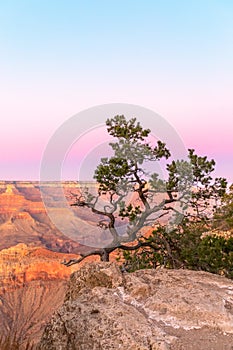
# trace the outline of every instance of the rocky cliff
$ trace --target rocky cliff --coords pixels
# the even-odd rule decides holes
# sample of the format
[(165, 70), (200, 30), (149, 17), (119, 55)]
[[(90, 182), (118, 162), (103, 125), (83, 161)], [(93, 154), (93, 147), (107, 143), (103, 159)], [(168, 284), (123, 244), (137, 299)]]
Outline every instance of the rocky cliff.
[(83, 267), (72, 275), (69, 284), (64, 303), (53, 316), (50, 322), (46, 327), (39, 345), (39, 350), (67, 350), (71, 349), (84, 350), (118, 349), (131, 350), (208, 350), (231, 350), (233, 345), (233, 282), (222, 277), (207, 273), (183, 270), (143, 270), (130, 274), (121, 272), (115, 263), (92, 263)]
[(49, 280), (68, 279), (71, 272), (75, 270), (75, 266), (71, 270), (60, 263), (65, 259), (77, 256), (75, 255), (53, 252), (41, 247), (30, 247), (22, 243), (7, 249), (0, 250), (0, 295), (1, 295), (7, 292), (23, 286), (31, 281), (40, 280), (48, 281)]
[[(80, 268), (83, 264), (67, 267), (61, 264), (64, 259), (77, 258), (76, 255), (54, 252), (41, 247), (30, 247), (22, 243), (13, 247), (0, 251), (0, 336), (15, 335), (23, 345), (28, 341), (36, 343), (39, 339), (46, 323), (57, 308), (62, 305), (64, 298), (68, 280), (71, 273)], [(89, 260), (94, 258), (90, 257)]]
[(0, 336), (10, 335), (12, 337), (14, 334), (23, 344), (28, 340), (36, 342), (39, 338), (46, 322), (55, 310), (62, 304), (65, 293), (66, 282), (69, 278), (70, 274), (76, 268), (70, 269), (61, 264), (62, 260), (70, 258), (71, 255), (53, 252), (41, 247), (29, 247), (22, 243), (7, 249), (0, 250)]
[[(0, 303), (0, 337), (6, 335), (15, 335), (23, 343), (29, 339), (38, 340), (45, 324), (53, 312), (63, 302), (66, 282), (71, 272), (80, 267), (76, 265), (69, 269), (60, 263), (65, 259), (68, 260), (78, 256), (67, 253), (84, 251), (85, 247), (63, 235), (51, 222), (44, 207), (38, 182), (10, 182), (0, 181)], [(60, 203), (56, 191), (56, 184), (46, 182), (43, 186), (49, 187), (49, 193), (56, 212), (56, 203)], [(71, 183), (64, 183), (65, 188), (75, 188), (77, 184)], [(60, 216), (64, 214), (59, 211)]]
[(13, 182), (11, 183), (2, 181), (0, 184), (0, 233), (1, 237), (0, 244), (0, 249), (8, 248), (19, 243), (29, 244), (33, 246), (41, 246), (55, 251), (66, 252), (77, 252), (80, 247), (79, 243), (71, 240), (66, 237), (53, 225), (48, 216), (42, 201), (39, 185), (38, 183)]
[(35, 280), (30, 282), (19, 288), (17, 288), (0, 295), (0, 336), (2, 337), (9, 336), (12, 340), (15, 336), (21, 345), (20, 349), (25, 349), (25, 346), (28, 341), (32, 344), (36, 344), (40, 338), (46, 323), (49, 321), (54, 311), (58, 309), (62, 304), (64, 299), (66, 288), (66, 284), (65, 280), (56, 279), (52, 280)]
[[(84, 244), (94, 246), (97, 242), (96, 228), (98, 225), (99, 218), (93, 213), (85, 208), (79, 207), (69, 206), (74, 200), (75, 196), (80, 193), (80, 186), (85, 186), (72, 182), (66, 182), (62, 183), (50, 182), (40, 184), (37, 182), (0, 181), (0, 249), (8, 248), (19, 243), (24, 243), (28, 245), (44, 247), (54, 251), (68, 253), (77, 253), (86, 252), (88, 248)], [(48, 216), (43, 200), (45, 200), (47, 209), (49, 208), (50, 216)], [(67, 227), (70, 234), (65, 234)], [(104, 232), (102, 235), (99, 239), (104, 239)], [(65, 209), (68, 204), (69, 212)], [(60, 184), (62, 191), (58, 190)], [(93, 231), (89, 232), (91, 226)], [(86, 242), (86, 236), (88, 236), (88, 240)]]

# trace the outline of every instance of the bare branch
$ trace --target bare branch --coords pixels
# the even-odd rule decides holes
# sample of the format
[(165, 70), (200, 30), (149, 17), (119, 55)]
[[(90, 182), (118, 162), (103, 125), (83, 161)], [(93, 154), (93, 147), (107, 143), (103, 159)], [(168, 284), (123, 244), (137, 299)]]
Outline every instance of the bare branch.
[(114, 248), (110, 248), (96, 249), (83, 254), (80, 254), (80, 258), (76, 259), (71, 259), (68, 261), (64, 260), (64, 261), (60, 263), (68, 267), (81, 262), (82, 261), (86, 258), (90, 256), (97, 255), (101, 258), (107, 253), (109, 255), (112, 251), (116, 249), (115, 246)]
[(138, 249), (142, 247), (150, 247), (154, 249), (155, 251), (155, 247), (153, 243), (152, 245), (152, 242), (144, 241), (145, 242), (139, 241), (138, 242), (136, 245), (132, 246), (121, 245), (118, 247), (117, 248), (128, 251), (133, 251)]

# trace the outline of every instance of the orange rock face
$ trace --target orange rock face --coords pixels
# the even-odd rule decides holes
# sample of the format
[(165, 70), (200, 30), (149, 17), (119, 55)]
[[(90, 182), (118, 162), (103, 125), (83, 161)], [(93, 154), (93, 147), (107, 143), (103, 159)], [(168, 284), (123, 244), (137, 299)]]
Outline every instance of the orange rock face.
[[(81, 266), (75, 265), (69, 268), (61, 264), (64, 259), (69, 260), (77, 256), (81, 251), (85, 251), (87, 248), (63, 235), (59, 230), (50, 220), (48, 216), (42, 200), (38, 182), (6, 182), (2, 181), (0, 184), (0, 282), (0, 293), (6, 291), (22, 286), (32, 281), (65, 280), (69, 278), (71, 272)], [(48, 192), (51, 197), (51, 201), (54, 206), (58, 203), (58, 212), (59, 210), (59, 199), (56, 188), (56, 184), (50, 183), (45, 183), (44, 186), (49, 188)], [(77, 185), (74, 183), (65, 183), (65, 189), (77, 190)], [(98, 260), (98, 257), (91, 257), (86, 260), (91, 261)], [(57, 210), (55, 206), (53, 210)], [(60, 215), (63, 215), (62, 210)]]
[[(45, 212), (45, 209), (38, 193), (37, 201), (32, 200), (25, 198), (25, 196), (19, 192), (19, 191), (14, 184), (7, 184), (7, 183), (1, 186), (3, 191), (5, 186), (5, 192), (1, 193), (0, 198), (0, 213), (9, 213), (13, 214), (23, 210), (26, 211), (34, 211)], [(32, 194), (31, 198), (32, 196), (33, 198), (33, 192)]]
[(68, 259), (76, 257), (75, 255), (71, 255), (49, 251), (43, 248), (29, 247), (24, 244), (18, 244), (16, 246), (0, 251), (0, 294), (16, 288), (22, 286), (31, 281), (40, 280), (57, 280), (68, 279), (72, 271), (77, 267), (69, 268), (61, 264), (64, 259)]
[[(38, 183), (7, 182), (1, 181), (0, 186), (0, 337), (15, 334), (23, 344), (28, 341), (36, 342), (39, 338), (44, 326), (54, 312), (62, 303), (66, 288), (66, 282), (73, 271), (79, 269), (82, 264), (69, 267), (65, 266), (60, 262), (78, 257), (77, 253), (86, 248), (66, 237), (50, 221), (43, 204)], [(87, 261), (97, 260), (91, 257)]]
[(50, 221), (43, 203), (39, 186), (39, 183), (13, 182), (7, 182), (1, 181), (0, 186), (0, 250), (14, 246), (19, 243), (24, 243), (28, 245), (36, 247), (41, 246), (55, 251), (68, 253), (71, 252), (78, 252), (80, 244), (64, 236), (54, 224)]

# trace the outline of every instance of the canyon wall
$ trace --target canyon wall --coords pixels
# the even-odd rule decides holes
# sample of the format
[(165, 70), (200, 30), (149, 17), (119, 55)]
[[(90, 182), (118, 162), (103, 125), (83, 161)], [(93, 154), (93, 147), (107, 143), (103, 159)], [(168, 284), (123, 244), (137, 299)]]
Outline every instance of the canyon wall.
[[(68, 253), (82, 251), (83, 247), (77, 242), (66, 237), (53, 225), (48, 216), (42, 200), (38, 182), (9, 182), (1, 181), (0, 186), (0, 336), (16, 336), (24, 346), (28, 340), (37, 342), (46, 323), (54, 311), (63, 303), (67, 281), (70, 275), (79, 266), (67, 267), (61, 264), (62, 260), (78, 257), (78, 255)], [(44, 186), (49, 186), (53, 203), (58, 203), (59, 198), (56, 198), (56, 187), (49, 183)], [(72, 183), (65, 186), (76, 187)]]

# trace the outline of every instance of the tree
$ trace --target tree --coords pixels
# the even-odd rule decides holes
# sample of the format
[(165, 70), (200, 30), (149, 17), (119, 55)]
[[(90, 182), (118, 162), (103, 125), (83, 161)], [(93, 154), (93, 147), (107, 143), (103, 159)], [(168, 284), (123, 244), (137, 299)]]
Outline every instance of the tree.
[[(233, 237), (226, 238), (222, 236), (205, 232), (205, 227), (199, 222), (198, 224), (180, 225), (184, 227), (181, 231), (178, 226), (168, 233), (162, 225), (147, 238), (151, 243), (150, 247), (143, 247), (133, 252), (123, 251), (123, 263), (124, 269), (130, 272), (140, 269), (150, 268), (154, 268), (159, 266), (163, 266), (167, 268), (182, 268), (196, 270), (200, 270), (222, 275), (232, 279), (233, 277)], [(122, 256), (120, 256), (121, 260), (122, 262)]]
[(217, 209), (214, 216), (214, 228), (224, 230), (232, 230), (233, 228), (233, 183), (229, 188), (229, 192), (225, 193), (222, 199), (222, 205), (219, 207)]
[[(167, 160), (171, 157), (171, 153), (163, 142), (159, 140), (153, 145), (149, 142), (150, 130), (144, 129), (135, 118), (128, 120), (122, 115), (118, 115), (106, 121), (107, 131), (116, 141), (109, 144), (114, 154), (110, 158), (102, 158), (95, 171), (94, 178), (98, 185), (98, 192), (94, 195), (87, 188), (74, 198), (73, 206), (83, 207), (100, 217), (97, 224), (110, 233), (112, 241), (104, 248), (93, 249), (89, 252), (81, 255), (80, 259), (73, 259), (63, 264), (69, 266), (79, 262), (89, 255), (99, 255), (102, 261), (108, 261), (110, 253), (117, 249), (128, 251), (146, 247), (156, 251), (153, 241), (144, 238), (143, 228), (157, 224), (166, 218), (166, 232), (179, 223), (184, 216), (191, 222), (195, 216), (208, 221), (208, 213), (209, 203), (214, 200), (216, 204), (225, 191), (226, 185), (225, 179), (220, 178), (213, 181), (210, 175), (214, 168), (214, 160), (208, 161), (206, 157), (198, 157), (193, 150), (189, 149), (187, 160), (173, 160), (166, 166), (167, 178), (163, 179), (159, 174), (148, 169), (148, 163), (155, 167), (155, 164), (163, 160)], [(121, 220), (123, 221), (125, 230), (122, 234), (119, 229)], [(131, 200), (127, 201), (130, 194)]]

